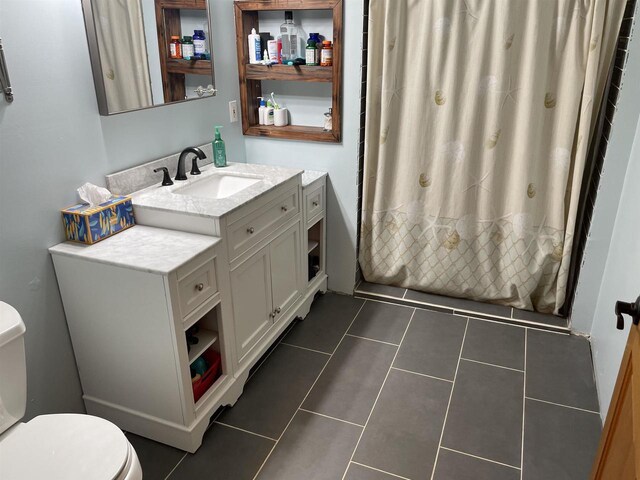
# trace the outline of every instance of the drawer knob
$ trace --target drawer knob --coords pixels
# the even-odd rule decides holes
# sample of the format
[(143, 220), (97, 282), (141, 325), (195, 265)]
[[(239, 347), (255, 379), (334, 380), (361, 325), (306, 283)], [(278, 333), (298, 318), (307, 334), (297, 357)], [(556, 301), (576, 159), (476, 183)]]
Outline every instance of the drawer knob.
[(249, 227), (247, 230), (247, 231), (249, 234), (253, 234), (255, 231), (254, 227)]
[(282, 212), (286, 212), (288, 211), (288, 207), (286, 205), (281, 207)]
[(196, 289), (201, 292), (202, 291), (204, 290), (204, 285), (203, 283), (199, 283), (196, 285)]
[(319, 205), (320, 204), (316, 201), (315, 201), (313, 202), (312, 203), (313, 207), (318, 207)]
[(278, 306), (275, 310), (275, 314), (280, 314), (281, 312), (281, 308), (279, 307)]

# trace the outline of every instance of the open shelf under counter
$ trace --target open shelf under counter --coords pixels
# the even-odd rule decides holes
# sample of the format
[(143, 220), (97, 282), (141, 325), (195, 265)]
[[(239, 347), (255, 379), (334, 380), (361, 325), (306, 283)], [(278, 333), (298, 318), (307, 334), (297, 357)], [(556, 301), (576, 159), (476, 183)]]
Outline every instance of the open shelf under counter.
[(277, 64), (270, 65), (254, 64), (248, 64), (245, 66), (246, 72), (246, 78), (250, 80), (270, 80), (291, 81), (314, 82), (332, 82), (334, 79), (334, 69), (330, 67), (303, 65), (297, 66)]
[(199, 357), (210, 347), (218, 340), (218, 336), (217, 332), (205, 329), (201, 329), (196, 336), (198, 339), (198, 344), (192, 345), (188, 355), (190, 365)]
[(253, 125), (248, 128), (244, 135), (264, 137), (288, 139), (294, 139), (334, 143), (341, 141), (335, 137), (333, 131), (326, 131), (321, 127), (293, 125), (289, 125), (280, 127), (261, 125)]

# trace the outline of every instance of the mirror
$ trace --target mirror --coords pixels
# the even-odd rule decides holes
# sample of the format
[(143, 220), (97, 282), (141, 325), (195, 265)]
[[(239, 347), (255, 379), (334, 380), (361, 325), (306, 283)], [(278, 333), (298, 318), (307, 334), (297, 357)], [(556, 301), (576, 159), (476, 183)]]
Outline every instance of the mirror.
[(201, 98), (215, 94), (208, 0), (82, 0), (89, 49), (100, 115), (109, 115)]

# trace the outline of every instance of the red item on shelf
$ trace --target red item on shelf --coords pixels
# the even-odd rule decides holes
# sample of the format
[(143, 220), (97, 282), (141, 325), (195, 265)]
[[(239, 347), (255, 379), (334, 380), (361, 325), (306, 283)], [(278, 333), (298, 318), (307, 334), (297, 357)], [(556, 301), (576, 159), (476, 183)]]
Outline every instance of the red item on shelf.
[(198, 401), (203, 395), (213, 384), (220, 375), (221, 371), (221, 356), (216, 350), (210, 349), (203, 353), (203, 356), (209, 367), (199, 380), (193, 383), (192, 384), (194, 403)]

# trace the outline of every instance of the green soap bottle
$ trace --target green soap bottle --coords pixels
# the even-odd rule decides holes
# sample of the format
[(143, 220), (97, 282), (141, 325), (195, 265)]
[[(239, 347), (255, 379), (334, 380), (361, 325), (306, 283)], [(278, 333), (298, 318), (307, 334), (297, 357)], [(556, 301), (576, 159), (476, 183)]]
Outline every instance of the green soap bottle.
[(226, 152), (225, 143), (221, 138), (220, 129), (223, 127), (219, 126), (215, 126), (215, 140), (213, 141), (214, 163), (215, 167), (227, 167)]

